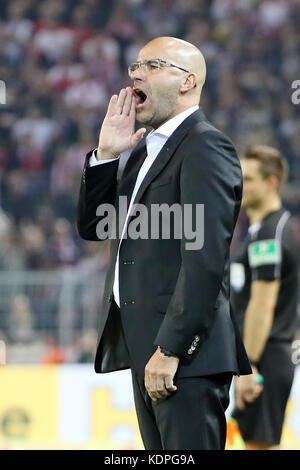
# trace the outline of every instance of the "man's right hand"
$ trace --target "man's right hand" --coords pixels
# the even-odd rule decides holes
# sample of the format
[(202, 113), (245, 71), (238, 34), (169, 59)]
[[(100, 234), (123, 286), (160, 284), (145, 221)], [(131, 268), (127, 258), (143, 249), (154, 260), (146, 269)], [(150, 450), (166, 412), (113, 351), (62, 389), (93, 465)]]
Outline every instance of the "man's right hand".
[(135, 133), (135, 117), (136, 113), (135, 108), (135, 100), (132, 88), (128, 87), (126, 89), (122, 89), (118, 95), (113, 95), (110, 100), (107, 112), (100, 131), (97, 155), (97, 159), (100, 160), (116, 158), (123, 152), (128, 149), (135, 146), (142, 138), (146, 130), (145, 128), (138, 129)]

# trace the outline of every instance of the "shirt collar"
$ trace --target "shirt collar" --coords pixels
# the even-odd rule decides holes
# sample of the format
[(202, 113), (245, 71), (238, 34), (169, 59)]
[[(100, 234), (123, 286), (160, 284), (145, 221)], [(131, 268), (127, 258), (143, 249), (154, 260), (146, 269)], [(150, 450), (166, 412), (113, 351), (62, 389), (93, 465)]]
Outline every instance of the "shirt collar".
[(158, 129), (154, 130), (151, 131), (148, 135), (146, 139), (150, 138), (155, 135), (160, 135), (169, 138), (171, 135), (187, 117), (197, 110), (200, 107), (197, 105), (194, 106), (189, 108), (170, 119), (159, 127)]

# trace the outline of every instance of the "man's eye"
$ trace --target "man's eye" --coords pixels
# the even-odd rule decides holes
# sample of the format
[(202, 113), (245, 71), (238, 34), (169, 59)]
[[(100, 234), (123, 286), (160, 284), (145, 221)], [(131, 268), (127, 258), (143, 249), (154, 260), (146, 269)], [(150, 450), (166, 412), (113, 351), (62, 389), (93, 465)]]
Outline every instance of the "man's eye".
[(159, 66), (158, 62), (154, 61), (153, 62), (149, 62), (148, 65), (148, 66), (150, 70), (157, 69), (159, 68)]

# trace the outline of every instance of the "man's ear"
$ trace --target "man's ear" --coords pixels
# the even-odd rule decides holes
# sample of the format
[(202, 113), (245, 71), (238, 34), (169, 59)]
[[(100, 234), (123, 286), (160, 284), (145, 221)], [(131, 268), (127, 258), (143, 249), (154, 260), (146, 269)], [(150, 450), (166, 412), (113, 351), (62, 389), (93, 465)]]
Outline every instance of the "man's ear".
[(279, 182), (278, 178), (274, 175), (270, 175), (268, 178), (269, 185), (270, 185), (273, 190), (278, 191), (279, 189)]
[(181, 93), (185, 93), (194, 88), (196, 88), (197, 84), (197, 76), (196, 74), (191, 72), (192, 73), (187, 74), (181, 82), (180, 91)]

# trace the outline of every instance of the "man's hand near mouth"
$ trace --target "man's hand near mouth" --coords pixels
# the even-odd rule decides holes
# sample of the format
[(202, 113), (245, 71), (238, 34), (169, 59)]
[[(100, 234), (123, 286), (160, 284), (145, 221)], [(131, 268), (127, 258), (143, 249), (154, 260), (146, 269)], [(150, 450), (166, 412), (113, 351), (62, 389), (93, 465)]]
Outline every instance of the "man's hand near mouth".
[(135, 125), (136, 107), (138, 99), (141, 100), (141, 98), (130, 86), (125, 89), (122, 89), (118, 95), (113, 95), (109, 103), (108, 109), (101, 128), (99, 139), (97, 154), (97, 159), (102, 160), (116, 158), (123, 152), (128, 149), (135, 146), (142, 138), (147, 129), (141, 128), (135, 132)]

